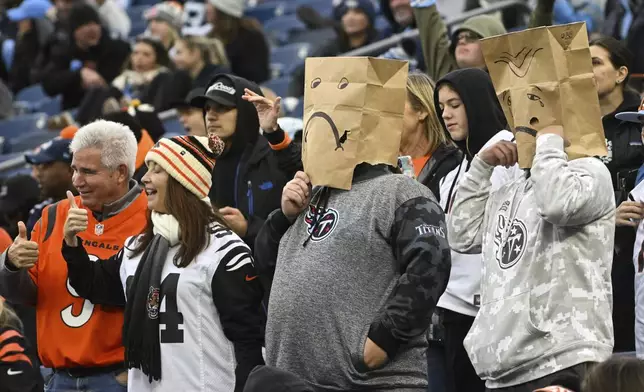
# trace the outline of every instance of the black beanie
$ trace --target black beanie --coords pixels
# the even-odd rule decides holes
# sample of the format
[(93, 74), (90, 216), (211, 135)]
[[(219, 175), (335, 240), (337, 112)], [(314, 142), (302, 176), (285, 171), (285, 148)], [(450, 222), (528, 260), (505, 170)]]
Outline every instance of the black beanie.
[(125, 125), (131, 129), (135, 136), (137, 143), (141, 140), (143, 128), (140, 123), (136, 118), (132, 116), (126, 111), (119, 111), (106, 114), (102, 117), (104, 120), (116, 122)]
[(100, 17), (97, 10), (92, 6), (88, 4), (82, 3), (74, 5), (70, 11), (68, 23), (70, 30), (72, 33), (82, 26), (89, 24), (93, 22), (101, 25)]

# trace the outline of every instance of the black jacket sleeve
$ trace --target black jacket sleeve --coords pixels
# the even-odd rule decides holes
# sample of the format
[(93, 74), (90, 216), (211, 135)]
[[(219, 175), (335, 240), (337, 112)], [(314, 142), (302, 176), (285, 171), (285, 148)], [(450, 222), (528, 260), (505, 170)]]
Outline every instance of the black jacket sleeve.
[(432, 314), (439, 298), (446, 289), (451, 269), (451, 254), (446, 235), (447, 231), (444, 214), (439, 205), (430, 199), (419, 197), (407, 201), (397, 208), (391, 234), (391, 244), (401, 275), (390, 296), (370, 327), (368, 337), (386, 352), (390, 359), (394, 358), (400, 345), (425, 332), (430, 323)]
[[(237, 362), (235, 392), (242, 392), (248, 375), (255, 366), (263, 365), (262, 348), (264, 341), (263, 328), (265, 321), (265, 313), (262, 307), (263, 292), (255, 269), (252, 263), (252, 258), (249, 248), (240, 241), (231, 247), (227, 255), (221, 261), (213, 277), (212, 284), (213, 301), (218, 311), (224, 334), (233, 343)], [(227, 267), (229, 255), (234, 255), (237, 259), (232, 268)], [(233, 268), (242, 264), (241, 268)]]
[(50, 47), (46, 48), (47, 53), (44, 53), (44, 57), (40, 58), (42, 69), (40, 75), (43, 89), (49, 96), (53, 96), (61, 94), (68, 94), (73, 90), (77, 95), (78, 91), (82, 91), (81, 78), (79, 70), (74, 71), (70, 70), (70, 64), (71, 60), (70, 51), (72, 49), (65, 47), (65, 42), (55, 41), (50, 44)]
[[(291, 141), (285, 148), (277, 149), (273, 149), (273, 155), (277, 158), (279, 171), (280, 169), (288, 179), (292, 179), (295, 175), (297, 171), (303, 170), (303, 167), (301, 151), (301, 146)], [(271, 146), (276, 146), (283, 142), (287, 136), (283, 130), (280, 127), (277, 131), (263, 134)]]
[(272, 277), (275, 269), (279, 246), (282, 237), (293, 223), (282, 213), (281, 209), (277, 209), (270, 214), (264, 222), (257, 234), (254, 247), (255, 263), (258, 272), (262, 275), (267, 275)]
[(2, 327), (0, 330), (0, 392), (33, 392), (38, 391), (40, 375), (38, 374), (39, 370), (32, 361), (26, 354), (26, 343), (24, 338), (19, 331), (10, 327)]
[(78, 238), (78, 247), (69, 247), (63, 240), (62, 255), (67, 263), (68, 271), (68, 276), (70, 284), (78, 294), (81, 297), (89, 300), (95, 304), (115, 306), (125, 306), (125, 297), (119, 271), (122, 262), (124, 247), (118, 253), (106, 260), (91, 261), (85, 249), (82, 244), (82, 240)]

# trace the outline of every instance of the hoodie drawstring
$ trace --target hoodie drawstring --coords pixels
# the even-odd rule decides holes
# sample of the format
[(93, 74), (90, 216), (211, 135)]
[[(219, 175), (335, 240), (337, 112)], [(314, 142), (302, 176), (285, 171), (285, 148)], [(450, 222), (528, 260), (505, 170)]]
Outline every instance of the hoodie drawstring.
[(308, 243), (314, 234), (327, 208), (330, 195), (330, 188), (324, 187), (313, 197), (317, 197), (315, 202), (311, 200), (310, 204), (314, 206), (314, 215), (312, 218), (313, 220), (310, 233), (308, 237), (304, 242), (302, 246), (306, 247)]

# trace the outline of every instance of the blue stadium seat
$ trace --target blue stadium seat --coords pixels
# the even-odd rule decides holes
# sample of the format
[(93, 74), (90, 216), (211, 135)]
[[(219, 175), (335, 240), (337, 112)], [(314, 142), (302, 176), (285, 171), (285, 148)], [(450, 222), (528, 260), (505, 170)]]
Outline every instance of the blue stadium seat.
[(264, 30), (269, 38), (274, 42), (280, 45), (288, 43), (291, 37), (295, 33), (308, 30), (306, 26), (303, 22), (302, 23), (296, 15), (285, 15), (283, 16), (279, 16), (265, 22), (263, 26)]
[(279, 96), (283, 98), (288, 96), (288, 88), (291, 78), (289, 77), (280, 77), (282, 78), (273, 79), (263, 84), (264, 86), (269, 88), (275, 92), (277, 96)]
[(132, 5), (125, 10), (133, 23), (144, 20), (143, 13), (151, 7), (149, 6), (157, 2), (155, 1), (145, 4), (141, 4), (141, 1), (134, 1)]
[(61, 106), (62, 100), (62, 96), (59, 95), (52, 98), (47, 98), (37, 103), (35, 110), (46, 114), (51, 116), (53, 115), (60, 114), (62, 109)]
[(43, 113), (34, 113), (16, 117), (9, 119), (0, 121), (0, 136), (10, 140), (16, 137), (41, 130), (47, 117), (47, 115)]
[(145, 20), (141, 19), (139, 20), (132, 20), (130, 33), (130, 37), (136, 37), (144, 33), (147, 28), (147, 23)]
[(171, 137), (179, 135), (184, 135), (186, 134), (185, 130), (178, 117), (174, 116), (163, 120), (163, 124), (165, 131), (164, 137)]
[(285, 14), (294, 14), (299, 6), (307, 6), (312, 8), (316, 11), (321, 15), (326, 17), (330, 17), (332, 13), (333, 7), (332, 2), (328, 0), (290, 0), (285, 8)]
[(299, 99), (298, 103), (293, 110), (292, 110), (287, 113), (289, 117), (303, 118), (304, 101), (303, 97)]
[(17, 93), (15, 97), (15, 101), (37, 102), (41, 101), (47, 97), (46, 93), (45, 93), (40, 84), (37, 84), (24, 88)]
[(302, 31), (291, 34), (289, 39), (289, 43), (309, 43), (314, 50), (337, 38), (337, 34), (334, 28), (330, 27), (328, 28)]
[(22, 152), (26, 152), (34, 149), (44, 143), (52, 139), (58, 135), (58, 133), (45, 130), (39, 130), (34, 132), (13, 138), (9, 142), (9, 151), (13, 153)]
[(375, 20), (374, 24), (375, 30), (379, 32), (380, 37), (385, 38), (391, 35), (393, 30), (389, 21), (385, 16), (379, 15)]
[(256, 19), (263, 24), (267, 21), (273, 18), (284, 15), (287, 1), (279, 1), (275, 2), (269, 2), (260, 4), (255, 7), (246, 9), (245, 16)]
[(280, 47), (274, 47), (271, 51), (270, 61), (273, 78), (284, 76), (290, 76), (297, 67), (304, 62), (305, 58), (308, 57), (311, 51), (311, 45), (307, 43), (294, 43), (296, 44), (291, 44)]

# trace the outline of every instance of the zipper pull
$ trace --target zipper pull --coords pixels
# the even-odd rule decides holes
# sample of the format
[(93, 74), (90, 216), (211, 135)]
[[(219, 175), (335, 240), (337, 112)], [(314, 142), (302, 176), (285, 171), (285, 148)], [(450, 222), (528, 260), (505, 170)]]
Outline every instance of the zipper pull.
[(247, 183), (247, 197), (250, 197), (252, 190), (252, 184), (250, 180)]

